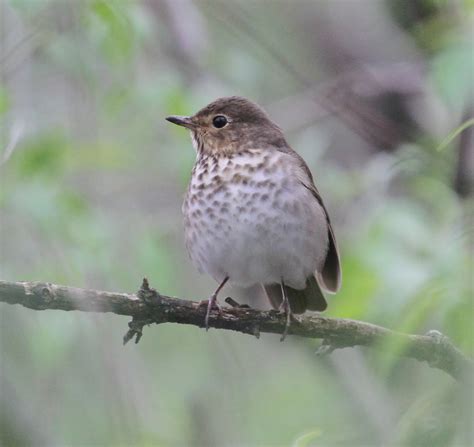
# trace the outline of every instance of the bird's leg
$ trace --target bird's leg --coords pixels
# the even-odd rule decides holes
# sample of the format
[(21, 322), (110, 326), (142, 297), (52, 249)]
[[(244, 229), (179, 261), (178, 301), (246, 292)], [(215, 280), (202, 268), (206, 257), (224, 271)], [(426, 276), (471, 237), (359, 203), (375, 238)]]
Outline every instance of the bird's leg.
[(286, 322), (284, 331), (280, 339), (280, 341), (284, 341), (288, 333), (288, 332), (290, 325), (292, 314), (290, 304), (287, 296), (286, 291), (285, 285), (283, 279), (282, 280), (280, 284), (281, 286), (282, 298), (282, 302), (280, 306), (280, 312), (284, 312), (286, 316)]
[(203, 301), (199, 304), (206, 305), (207, 305), (207, 309), (205, 318), (205, 322), (206, 332), (209, 328), (209, 320), (210, 314), (213, 308), (217, 308), (220, 312), (222, 310), (217, 302), (217, 298), (218, 294), (227, 282), (229, 280), (229, 276), (226, 276), (222, 282), (219, 285), (215, 291), (211, 296), (208, 301)]

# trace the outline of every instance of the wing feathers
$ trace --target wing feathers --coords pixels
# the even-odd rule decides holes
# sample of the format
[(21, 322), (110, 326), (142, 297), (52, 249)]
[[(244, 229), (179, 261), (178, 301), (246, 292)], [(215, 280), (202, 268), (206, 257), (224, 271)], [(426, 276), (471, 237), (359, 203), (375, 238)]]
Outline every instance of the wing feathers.
[(320, 195), (313, 183), (310, 187), (303, 183), (306, 188), (310, 190), (323, 209), (326, 215), (328, 230), (328, 238), (329, 242), (327, 255), (321, 272), (316, 272), (316, 276), (321, 286), (328, 292), (335, 293), (340, 289), (342, 278), (340, 263), (340, 258), (335, 236), (329, 217), (328, 213)]
[(328, 236), (329, 242), (327, 255), (321, 272), (315, 272), (315, 275), (320, 285), (327, 291), (333, 293), (337, 292), (340, 288), (342, 280), (342, 274), (340, 264), (340, 258), (335, 236), (329, 217), (327, 210), (319, 193), (314, 183), (312, 175), (303, 158), (288, 146), (284, 148), (279, 148), (279, 151), (283, 152), (289, 155), (297, 170), (297, 174), (302, 185), (310, 191), (323, 209), (325, 213), (328, 227)]
[(316, 272), (315, 275), (320, 285), (327, 291), (333, 293), (337, 292), (340, 289), (342, 278), (340, 263), (340, 258), (335, 236), (329, 217), (327, 210), (321, 197), (315, 185), (310, 171), (303, 159), (298, 156), (299, 164), (302, 171), (300, 178), (302, 185), (310, 191), (323, 209), (326, 216), (328, 231), (328, 238), (329, 242), (327, 255), (321, 272)]

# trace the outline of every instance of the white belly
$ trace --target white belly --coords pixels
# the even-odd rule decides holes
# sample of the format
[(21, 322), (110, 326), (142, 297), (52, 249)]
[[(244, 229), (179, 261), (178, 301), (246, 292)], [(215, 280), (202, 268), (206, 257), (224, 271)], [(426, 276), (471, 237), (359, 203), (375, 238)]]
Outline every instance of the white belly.
[[(208, 165), (207, 174), (197, 178), (201, 171), (196, 169), (184, 204), (186, 244), (191, 258), (200, 270), (209, 274), (217, 281), (221, 281), (228, 275), (230, 282), (244, 287), (260, 283), (267, 284), (278, 283), (282, 280), (288, 285), (297, 289), (304, 288), (308, 277), (321, 268), (327, 251), (328, 239), (325, 213), (310, 191), (302, 185), (283, 161), (286, 155), (277, 152), (268, 154), (265, 166), (271, 166), (267, 171), (257, 168), (266, 153), (258, 153), (252, 157), (245, 155), (234, 157), (227, 173), (221, 171), (227, 166), (228, 159), (218, 159), (221, 182), (211, 181), (216, 176), (217, 169), (213, 171), (213, 161)], [(242, 173), (241, 177), (235, 177), (235, 173)]]

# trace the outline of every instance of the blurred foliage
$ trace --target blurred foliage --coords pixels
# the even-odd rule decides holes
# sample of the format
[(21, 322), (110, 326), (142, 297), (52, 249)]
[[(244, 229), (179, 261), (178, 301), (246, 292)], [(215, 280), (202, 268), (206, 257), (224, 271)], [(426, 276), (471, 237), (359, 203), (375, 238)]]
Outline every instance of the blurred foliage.
[[(331, 299), (328, 315), (359, 319), (413, 334), (439, 329), (467, 354), (474, 355), (473, 318), (472, 200), (459, 198), (452, 186), (461, 136), (452, 138), (469, 116), (464, 116), (473, 100), (472, 1), (406, 0), (227, 2), (215, 1), (129, 0), (1, 0), (0, 7), (0, 274), (6, 280), (39, 280), (107, 290), (135, 291), (144, 275), (163, 293), (196, 299), (206, 298), (215, 284), (197, 274), (187, 259), (182, 238), (180, 205), (194, 159), (188, 135), (164, 122), (166, 114), (190, 114), (216, 97), (239, 93), (263, 104), (285, 130), (291, 143), (308, 161), (333, 218), (343, 254), (343, 290)], [(277, 337), (265, 336), (259, 341), (243, 335), (172, 325), (148, 328), (139, 346), (120, 346), (128, 319), (115, 316), (59, 312), (35, 312), (15, 306), (0, 305), (0, 444), (5, 445), (129, 445), (152, 446), (190, 445), (399, 446), (466, 446), (471, 444), (472, 390), (464, 390), (443, 373), (399, 356), (405, 347), (387, 340), (380, 351), (344, 350), (322, 359), (314, 356), (318, 342), (294, 339), (278, 344)], [(417, 129), (391, 151), (364, 140), (344, 114), (350, 107), (327, 110), (307, 89), (306, 80), (323, 87), (359, 65), (389, 66), (392, 61), (423, 65), (421, 87), (404, 103)], [(370, 101), (370, 75), (357, 85)], [(389, 77), (376, 84), (378, 88), (400, 81)], [(236, 299), (246, 298), (245, 291), (233, 290)], [(362, 28), (367, 18), (373, 28)], [(403, 49), (394, 52), (393, 41)], [(354, 61), (348, 68), (341, 61)]]
[(4, 87), (0, 86), (0, 116), (4, 114), (8, 109), (9, 105), (9, 101), (6, 89)]

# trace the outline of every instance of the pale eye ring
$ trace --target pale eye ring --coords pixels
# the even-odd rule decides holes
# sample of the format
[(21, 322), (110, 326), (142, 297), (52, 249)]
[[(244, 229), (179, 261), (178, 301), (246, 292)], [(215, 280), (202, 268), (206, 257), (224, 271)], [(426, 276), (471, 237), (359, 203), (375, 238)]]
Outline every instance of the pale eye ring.
[(229, 122), (227, 118), (223, 115), (218, 115), (213, 118), (213, 126), (216, 128), (221, 128), (225, 127), (228, 123)]

